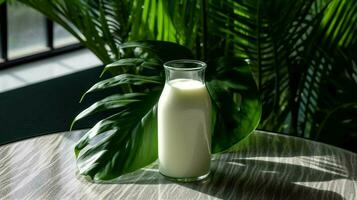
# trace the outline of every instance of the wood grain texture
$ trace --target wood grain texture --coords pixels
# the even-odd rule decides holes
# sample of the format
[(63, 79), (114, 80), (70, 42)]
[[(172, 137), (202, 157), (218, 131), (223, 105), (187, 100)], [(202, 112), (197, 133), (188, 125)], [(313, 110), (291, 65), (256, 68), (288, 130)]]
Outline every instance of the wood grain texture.
[(357, 199), (357, 154), (327, 145), (298, 138), (257, 131), (234, 148), (232, 152), (225, 153), (212, 158), (212, 176), (204, 182), (187, 184), (171, 182), (163, 178), (158, 172), (156, 163), (146, 168), (125, 176), (106, 184), (91, 183), (76, 174), (76, 168), (73, 150), (74, 145), (85, 132), (79, 131), (44, 136), (6, 145), (0, 147), (0, 199), (129, 199), (325, 199)]

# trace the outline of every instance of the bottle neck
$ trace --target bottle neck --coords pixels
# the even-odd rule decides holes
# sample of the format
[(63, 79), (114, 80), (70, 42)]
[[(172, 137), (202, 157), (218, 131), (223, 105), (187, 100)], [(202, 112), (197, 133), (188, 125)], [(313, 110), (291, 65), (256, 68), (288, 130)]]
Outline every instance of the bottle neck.
[(186, 79), (199, 81), (204, 84), (205, 83), (205, 79), (204, 74), (205, 76), (205, 70), (204, 68), (192, 70), (180, 70), (170, 69), (166, 68), (165, 71), (166, 79), (166, 83), (168, 83), (170, 81), (177, 79)]

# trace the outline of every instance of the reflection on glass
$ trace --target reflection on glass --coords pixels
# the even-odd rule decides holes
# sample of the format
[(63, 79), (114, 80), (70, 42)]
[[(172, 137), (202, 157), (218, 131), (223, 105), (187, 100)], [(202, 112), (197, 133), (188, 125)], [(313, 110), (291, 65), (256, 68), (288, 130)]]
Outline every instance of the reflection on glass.
[(55, 47), (59, 47), (71, 44), (78, 43), (78, 40), (73, 36), (65, 29), (59, 25), (55, 23), (54, 26), (54, 45)]
[(38, 12), (30, 8), (18, 3), (12, 3), (8, 5), (8, 44), (9, 52), (8, 54), (10, 59), (16, 57), (32, 54), (35, 52), (42, 51), (46, 49), (46, 30), (45, 17)]

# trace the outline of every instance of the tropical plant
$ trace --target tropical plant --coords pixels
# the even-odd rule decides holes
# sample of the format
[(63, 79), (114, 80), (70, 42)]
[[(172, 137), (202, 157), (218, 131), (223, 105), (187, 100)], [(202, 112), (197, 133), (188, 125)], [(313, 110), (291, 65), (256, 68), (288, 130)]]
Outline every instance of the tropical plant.
[[(229, 53), (247, 59), (255, 73), (258, 86), (262, 96), (263, 106), (263, 113), (260, 128), (288, 133), (294, 135), (317, 139), (339, 145), (347, 144), (336, 142), (341, 140), (356, 141), (356, 128), (357, 77), (356, 57), (357, 9), (357, 2), (345, 0), (308, 0), (288, 1), (282, 0), (260, 1), (240, 0), (242, 1), (226, 0), (219, 3), (212, 1), (208, 1), (208, 31), (213, 39), (209, 41), (210, 46), (217, 47), (211, 49), (209, 56), (213, 55), (224, 45)], [(217, 38), (221, 38), (221, 43), (217, 42)], [(344, 114), (344, 118), (338, 117)], [(336, 123), (326, 123), (332, 121)]]
[[(167, 2), (156, 5), (161, 16), (151, 14), (140, 6), (139, 10), (143, 13), (136, 18), (132, 16), (118, 14), (119, 10), (131, 8), (137, 12), (138, 8), (134, 6), (142, 4), (107, 1), (63, 1), (57, 2), (25, 1), (23, 2), (36, 8), (71, 31), (85, 46), (92, 50), (105, 64), (115, 61), (104, 68), (103, 73), (109, 71), (113, 77), (95, 84), (86, 94), (100, 91), (115, 87), (119, 89), (116, 93), (97, 102), (77, 116), (75, 121), (102, 112), (109, 112), (107, 116), (96, 124), (78, 143), (75, 148), (78, 168), (81, 174), (88, 176), (96, 181), (111, 179), (145, 166), (157, 159), (156, 106), (164, 81), (162, 63), (169, 60), (184, 58), (193, 58), (192, 53), (187, 48), (174, 43), (154, 41), (147, 41), (123, 43), (123, 41), (142, 36), (144, 32), (149, 38), (171, 40), (184, 43), (188, 46), (195, 46), (196, 41), (182, 36), (195, 34), (198, 24), (194, 22), (188, 25), (181, 22), (186, 31), (180, 32), (174, 24), (169, 16), (163, 17), (164, 6), (168, 6)], [(206, 76), (207, 85), (213, 101), (214, 116), (213, 114), (214, 127), (212, 145), (212, 152), (217, 153), (228, 149), (246, 136), (256, 128), (260, 117), (261, 109), (257, 90), (248, 65), (245, 61), (232, 57), (222, 57), (209, 60)], [(153, 2), (145, 1), (142, 5), (150, 7)], [(141, 20), (144, 14), (151, 20)], [(245, 80), (243, 84), (236, 80)], [(153, 20), (159, 22), (153, 24)], [(169, 35), (167, 30), (171, 31)], [(190, 9), (198, 9), (194, 7)]]
[[(258, 86), (263, 104), (263, 112), (260, 128), (332, 142), (338, 141), (334, 137), (356, 139), (356, 102), (357, 70), (356, 62), (357, 2), (346, 0), (299, 0), (295, 1), (277, 0), (225, 0), (221, 1), (207, 0), (194, 1), (182, 0), (167, 1), (163, 0), (122, 0), (118, 1), (104, 0), (92, 0), (88, 1), (72, 0), (43, 1), (39, 0), (18, 0), (40, 11), (63, 26), (78, 38), (87, 47), (97, 55), (114, 75), (121, 74), (120, 91), (127, 95), (138, 88), (146, 92), (154, 90), (159, 84), (158, 73), (153, 73), (166, 57), (162, 55), (157, 55), (147, 48), (144, 52), (141, 46), (132, 46), (133, 51), (124, 51), (122, 43), (131, 40), (162, 40), (180, 43), (193, 51), (196, 58), (205, 60), (209, 63), (222, 62), (223, 58), (237, 60), (244, 67), (243, 60), (249, 63)], [(126, 99), (109, 105), (124, 110), (140, 98), (146, 101), (147, 96), (130, 95), (116, 98)], [(178, 47), (163, 50), (174, 58), (183, 57), (183, 53), (171, 54), (172, 49), (182, 49)], [(237, 86), (245, 81), (235, 78), (233, 86)], [(127, 75), (127, 73), (144, 76), (139, 78)], [(239, 67), (225, 67), (227, 71)], [(99, 129), (107, 124), (93, 127)], [(101, 103), (111, 101), (110, 97)], [(118, 60), (117, 64), (107, 65)], [(153, 117), (149, 114), (145, 119)], [(98, 148), (98, 152), (106, 150)], [(342, 136), (338, 133), (349, 134)], [(216, 70), (213, 64), (212, 71)], [(227, 76), (235, 73), (226, 73)]]

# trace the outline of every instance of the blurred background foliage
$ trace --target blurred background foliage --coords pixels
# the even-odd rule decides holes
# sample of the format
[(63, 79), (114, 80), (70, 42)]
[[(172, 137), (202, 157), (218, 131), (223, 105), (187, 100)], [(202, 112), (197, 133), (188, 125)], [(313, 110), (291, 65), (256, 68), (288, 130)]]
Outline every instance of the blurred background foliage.
[(107, 65), (121, 58), (122, 54), (119, 47), (123, 42), (135, 40), (159, 40), (175, 42), (183, 45), (195, 52), (197, 58), (207, 61), (223, 56), (244, 59), (249, 63), (260, 92), (263, 105), (263, 114), (259, 128), (266, 130), (318, 140), (353, 150), (357, 135), (357, 18), (357, 0), (298, 0), (294, 1), (278, 0), (170, 0), (55, 0), (51, 1), (35, 0), (17, 0), (39, 11), (65, 28)]

